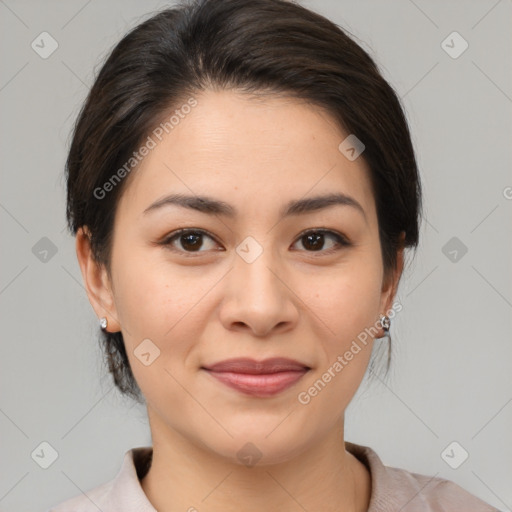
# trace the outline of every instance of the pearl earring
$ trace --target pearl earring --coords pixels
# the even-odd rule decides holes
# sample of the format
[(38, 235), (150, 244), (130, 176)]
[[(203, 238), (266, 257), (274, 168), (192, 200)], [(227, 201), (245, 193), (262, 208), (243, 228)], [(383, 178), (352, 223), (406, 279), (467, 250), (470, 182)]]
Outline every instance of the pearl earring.
[(102, 317), (100, 320), (100, 326), (102, 330), (106, 330), (108, 322), (106, 317)]

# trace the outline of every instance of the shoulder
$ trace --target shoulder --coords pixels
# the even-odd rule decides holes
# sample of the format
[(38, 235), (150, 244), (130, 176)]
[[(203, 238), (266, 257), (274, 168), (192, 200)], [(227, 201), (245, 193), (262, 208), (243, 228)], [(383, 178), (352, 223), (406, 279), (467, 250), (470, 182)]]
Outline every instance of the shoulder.
[(467, 491), (456, 483), (446, 479), (434, 476), (429, 476), (408, 471), (404, 469), (385, 466), (388, 474), (388, 494), (396, 492), (397, 499), (404, 512), (429, 511), (443, 511), (485, 512), (499, 512), (498, 510)]
[(58, 504), (45, 512), (99, 512), (117, 512), (121, 510), (125, 512), (156, 512), (147, 498), (140, 483), (140, 479), (148, 469), (152, 456), (152, 447), (137, 447), (125, 452), (123, 463), (117, 475), (111, 480), (90, 490)]
[(106, 501), (107, 503), (112, 490), (113, 480), (92, 489), (83, 494), (78, 495), (59, 504), (51, 508), (46, 512), (97, 512), (99, 507), (105, 506)]
[(346, 449), (366, 465), (371, 474), (372, 486), (370, 501), (368, 512), (389, 512), (397, 510), (404, 512), (499, 512), (499, 510), (470, 493), (454, 482), (443, 478), (411, 472), (401, 468), (385, 466), (375, 451), (369, 447), (346, 442)]

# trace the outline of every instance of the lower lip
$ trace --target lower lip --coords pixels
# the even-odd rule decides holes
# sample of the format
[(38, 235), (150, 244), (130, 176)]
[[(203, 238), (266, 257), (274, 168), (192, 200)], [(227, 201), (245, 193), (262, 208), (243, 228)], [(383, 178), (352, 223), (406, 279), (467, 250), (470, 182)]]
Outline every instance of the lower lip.
[(208, 373), (224, 384), (245, 394), (257, 397), (267, 397), (272, 396), (292, 386), (306, 374), (308, 370), (306, 369), (300, 371), (286, 371), (269, 374), (248, 374), (228, 372), (218, 372), (206, 370)]

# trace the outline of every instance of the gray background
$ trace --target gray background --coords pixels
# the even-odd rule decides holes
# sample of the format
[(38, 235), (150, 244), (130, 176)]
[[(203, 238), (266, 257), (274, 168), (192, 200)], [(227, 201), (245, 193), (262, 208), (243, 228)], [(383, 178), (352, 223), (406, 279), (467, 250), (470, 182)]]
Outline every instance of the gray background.
[[(359, 1), (311, 0), (302, 2), (347, 29), (377, 61), (383, 73), (401, 96), (410, 124), (424, 186), (426, 215), (417, 256), (405, 272), (397, 297), (404, 306), (392, 325), (395, 358), (389, 380), (362, 386), (347, 411), (346, 440), (371, 446), (387, 465), (403, 467), (411, 471), (448, 478), (502, 510), (512, 509), (512, 278), (512, 190), (511, 155), (512, 115), (511, 37), (512, 4), (511, 0), (453, 1)], [(65, 2), (0, 0), (1, 67), (0, 88), (1, 163), (0, 224), (2, 234), (0, 288), (2, 328), (0, 386), (0, 511), (40, 511), (115, 477), (127, 449), (151, 443), (144, 408), (120, 397), (105, 372), (97, 340), (98, 322), (87, 299), (75, 254), (74, 241), (65, 229), (65, 195), (63, 169), (71, 126), (105, 55), (129, 28), (169, 2), (76, 0)], [(42, 31), (48, 31), (60, 46), (48, 59), (41, 58), (30, 45)], [(453, 470), (440, 455), (455, 440), (470, 454), (468, 460)], [(54, 447), (59, 458), (46, 470), (30, 456), (44, 440)], [(450, 57), (440, 44), (455, 30), (470, 44), (458, 58)], [(46, 237), (55, 245), (56, 254), (41, 252), (48, 244)]]

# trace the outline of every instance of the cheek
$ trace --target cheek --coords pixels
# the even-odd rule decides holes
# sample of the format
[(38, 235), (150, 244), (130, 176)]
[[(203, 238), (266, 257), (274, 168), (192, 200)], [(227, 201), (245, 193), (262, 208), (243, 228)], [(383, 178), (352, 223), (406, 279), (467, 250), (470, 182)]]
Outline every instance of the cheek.
[(153, 259), (147, 251), (141, 250), (138, 255), (133, 252), (126, 257), (121, 257), (115, 262), (116, 268), (116, 306), (120, 322), (126, 330), (129, 336), (154, 338), (161, 341), (166, 333), (184, 317), (197, 301), (200, 290), (197, 280), (192, 279), (171, 264)]
[(125, 265), (124, 273), (118, 272), (119, 284), (116, 290), (116, 305), (120, 322), (123, 327), (123, 337), (132, 372), (145, 397), (151, 402), (165, 390), (165, 394), (170, 398), (178, 400), (181, 389), (174, 379), (183, 380), (183, 363), (191, 350), (201, 328), (201, 320), (198, 316), (200, 309), (194, 306), (200, 299), (200, 290), (176, 278), (176, 273), (170, 274), (169, 268), (165, 269), (142, 262), (139, 266)]
[(322, 321), (317, 323), (319, 330), (316, 334), (318, 341), (318, 366), (315, 372), (299, 391), (303, 393), (299, 402), (310, 417), (323, 416), (326, 425), (330, 425), (337, 420), (355, 394), (367, 369), (373, 346), (373, 335), (370, 329), (375, 323), (380, 301), (380, 275), (377, 266), (373, 268), (361, 262), (360, 270), (356, 271), (356, 266), (337, 273), (311, 296), (316, 314)]
[[(204, 309), (208, 290), (213, 287), (218, 279), (206, 278), (202, 273), (182, 269), (165, 261), (150, 260), (146, 253), (144, 257), (132, 255), (128, 258), (117, 262), (116, 285), (116, 304), (119, 320), (123, 328), (123, 336), (130, 364), (136, 380), (146, 396), (149, 396), (164, 383), (169, 383), (168, 392), (177, 386), (168, 371), (180, 381), (185, 371), (189, 354), (194, 348), (205, 328), (206, 315)], [(157, 353), (159, 355), (147, 367), (139, 358), (140, 354), (149, 352), (151, 360)]]
[(319, 316), (324, 322), (335, 341), (335, 345), (343, 344), (355, 337), (366, 328), (374, 324), (378, 313), (381, 296), (381, 277), (378, 265), (371, 266), (361, 258), (361, 261), (335, 272), (327, 279), (322, 281), (321, 287), (317, 289), (312, 299)]

